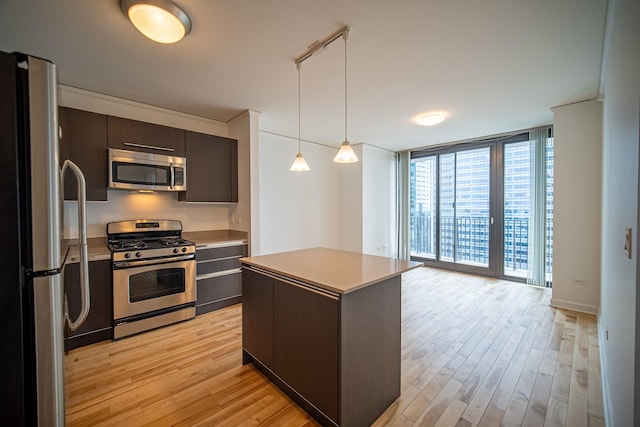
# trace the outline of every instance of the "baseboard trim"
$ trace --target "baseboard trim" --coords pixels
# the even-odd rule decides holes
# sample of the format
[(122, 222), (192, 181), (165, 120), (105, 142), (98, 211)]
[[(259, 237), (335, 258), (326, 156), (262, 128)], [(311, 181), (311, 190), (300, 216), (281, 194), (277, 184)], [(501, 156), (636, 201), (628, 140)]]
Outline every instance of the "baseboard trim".
[(560, 308), (591, 314), (598, 316), (599, 312), (599, 307), (591, 305), (572, 302), (570, 301), (560, 300), (555, 298), (551, 298), (550, 305), (553, 307)]

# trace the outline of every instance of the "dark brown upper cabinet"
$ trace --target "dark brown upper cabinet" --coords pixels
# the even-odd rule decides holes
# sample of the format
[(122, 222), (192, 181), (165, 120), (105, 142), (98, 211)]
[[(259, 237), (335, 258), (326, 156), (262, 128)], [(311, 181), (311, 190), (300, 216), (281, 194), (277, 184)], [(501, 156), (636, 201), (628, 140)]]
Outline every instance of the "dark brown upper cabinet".
[(179, 200), (190, 202), (209, 202), (236, 203), (238, 199), (238, 166), (237, 141), (233, 139), (194, 132), (186, 131), (187, 185), (187, 191), (179, 194)]
[[(61, 129), (60, 148), (61, 162), (68, 159), (74, 162), (82, 171), (85, 177), (86, 185), (86, 199), (90, 201), (107, 201), (108, 174), (107, 153), (107, 116), (100, 114), (64, 107), (59, 107), (59, 125)], [(65, 174), (64, 191), (65, 200), (77, 200), (77, 185), (75, 177), (72, 173)]]
[(185, 155), (185, 130), (149, 123), (116, 117), (108, 116), (108, 146), (112, 148), (166, 155), (184, 157)]

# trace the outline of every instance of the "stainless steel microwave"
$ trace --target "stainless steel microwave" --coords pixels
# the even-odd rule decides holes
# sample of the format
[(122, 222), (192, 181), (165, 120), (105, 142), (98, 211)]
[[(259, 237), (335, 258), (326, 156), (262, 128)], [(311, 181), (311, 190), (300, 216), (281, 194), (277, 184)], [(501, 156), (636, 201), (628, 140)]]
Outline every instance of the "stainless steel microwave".
[(186, 191), (186, 158), (156, 154), (115, 149), (109, 148), (109, 188), (128, 190), (165, 191)]

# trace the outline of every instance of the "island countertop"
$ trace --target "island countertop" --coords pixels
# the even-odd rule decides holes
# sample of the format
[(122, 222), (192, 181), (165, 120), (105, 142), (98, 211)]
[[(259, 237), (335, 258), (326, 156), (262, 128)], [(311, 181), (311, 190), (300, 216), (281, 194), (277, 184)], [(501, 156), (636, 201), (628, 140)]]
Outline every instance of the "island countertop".
[(395, 276), (423, 265), (419, 262), (409, 261), (326, 248), (312, 248), (307, 249), (243, 258), (239, 259), (242, 263), (299, 280), (338, 294), (346, 294)]

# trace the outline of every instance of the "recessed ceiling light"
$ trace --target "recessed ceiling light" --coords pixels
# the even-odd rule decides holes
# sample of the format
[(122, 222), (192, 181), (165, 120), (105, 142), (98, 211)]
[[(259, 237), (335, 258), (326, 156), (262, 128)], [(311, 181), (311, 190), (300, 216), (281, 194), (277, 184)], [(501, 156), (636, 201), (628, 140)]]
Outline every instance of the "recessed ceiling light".
[(177, 42), (190, 32), (192, 25), (189, 16), (176, 4), (169, 0), (121, 0), (120, 3), (122, 11), (142, 34), (154, 41), (167, 44)]
[(416, 124), (423, 126), (431, 126), (436, 125), (442, 122), (446, 119), (446, 114), (441, 112), (433, 112), (431, 113), (423, 114), (416, 119)]

